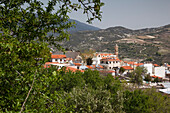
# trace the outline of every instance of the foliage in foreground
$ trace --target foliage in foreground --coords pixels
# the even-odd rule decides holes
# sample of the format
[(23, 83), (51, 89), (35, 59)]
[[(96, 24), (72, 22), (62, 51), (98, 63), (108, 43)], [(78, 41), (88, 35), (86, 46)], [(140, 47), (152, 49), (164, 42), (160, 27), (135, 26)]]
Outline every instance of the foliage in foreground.
[[(167, 112), (170, 110), (169, 106), (170, 102), (169, 98), (157, 92), (153, 89), (142, 90), (138, 90), (131, 91), (123, 88), (120, 83), (118, 79), (114, 79), (111, 75), (105, 76), (101, 76), (98, 71), (94, 71), (88, 70), (84, 73), (78, 72), (74, 73), (63, 70), (57, 71), (56, 67), (51, 67), (47, 69), (42, 68), (40, 73), (37, 73), (34, 85), (29, 97), (25, 105), (24, 112), (84, 112), (130, 112), (162, 112)], [(9, 86), (2, 86), (5, 88), (1, 89), (0, 100), (1, 98), (0, 105), (0, 111), (3, 112), (9, 111), (16, 112), (20, 111), (23, 102), (27, 94), (28, 89), (30, 86), (27, 81), (23, 82), (20, 80), (13, 79), (14, 82)], [(1, 80), (1, 86), (6, 82)], [(13, 86), (17, 86), (16, 88)]]

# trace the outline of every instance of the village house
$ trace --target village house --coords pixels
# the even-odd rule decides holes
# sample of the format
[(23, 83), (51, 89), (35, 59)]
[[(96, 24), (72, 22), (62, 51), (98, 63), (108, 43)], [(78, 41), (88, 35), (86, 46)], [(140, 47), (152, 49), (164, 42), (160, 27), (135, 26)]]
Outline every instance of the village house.
[(103, 69), (110, 70), (115, 70), (116, 67), (117, 69), (120, 68), (121, 64), (119, 59), (118, 56), (118, 46), (116, 43), (115, 48), (115, 54), (109, 53), (96, 53), (94, 56), (96, 57), (92, 58), (93, 62), (92, 64), (97, 65), (101, 64), (99, 65), (103, 66)]
[(120, 68), (121, 67), (120, 62), (121, 61), (117, 58), (113, 58), (115, 57), (111, 58), (101, 59), (101, 65), (105, 68), (103, 69), (114, 70), (116, 68)]
[(52, 53), (54, 55), (65, 55), (67, 59), (65, 60), (69, 59), (70, 61), (70, 58), (73, 64), (73, 62), (76, 63), (83, 63), (82, 56), (81, 58), (80, 52), (68, 51), (64, 52), (66, 53), (60, 51), (57, 51)]
[(66, 55), (53, 55), (52, 53), (51, 57), (51, 61), (54, 62), (62, 63), (66, 63)]
[(93, 63), (92, 61), (93, 66), (94, 65), (98, 65), (101, 64), (100, 60), (103, 59), (108, 58), (117, 57), (111, 53), (95, 53), (94, 57), (95, 55), (95, 57), (92, 58)]
[(130, 66), (122, 66), (122, 67), (125, 71), (121, 74), (123, 75), (127, 75), (129, 73), (134, 72), (132, 71), (135, 69)]
[(165, 67), (154, 67), (154, 75), (158, 77), (162, 77), (160, 78), (165, 79)]
[(101, 60), (103, 59), (112, 58), (118, 58), (118, 46), (116, 43), (115, 48), (115, 54), (109, 53), (95, 53), (93, 58), (92, 59), (93, 63), (92, 61), (92, 64), (97, 65), (101, 64)]
[(70, 65), (66, 63), (51, 62), (47, 62), (44, 64), (44, 68), (49, 68), (51, 66), (56, 66), (56, 68), (61, 69), (62, 67), (66, 67)]

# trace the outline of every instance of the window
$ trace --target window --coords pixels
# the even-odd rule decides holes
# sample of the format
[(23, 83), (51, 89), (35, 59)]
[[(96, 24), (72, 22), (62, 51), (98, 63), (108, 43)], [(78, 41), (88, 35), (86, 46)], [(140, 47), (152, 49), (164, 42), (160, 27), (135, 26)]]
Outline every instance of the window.
[(118, 61), (115, 62), (118, 63)]
[(108, 68), (111, 69), (111, 67)]
[(100, 57), (100, 55), (97, 56)]
[(108, 64), (108, 61), (106, 61), (106, 64)]
[(104, 61), (101, 61), (101, 63), (104, 63)]
[(111, 65), (111, 62), (110, 63)]
[(55, 59), (55, 61), (58, 61), (58, 59)]

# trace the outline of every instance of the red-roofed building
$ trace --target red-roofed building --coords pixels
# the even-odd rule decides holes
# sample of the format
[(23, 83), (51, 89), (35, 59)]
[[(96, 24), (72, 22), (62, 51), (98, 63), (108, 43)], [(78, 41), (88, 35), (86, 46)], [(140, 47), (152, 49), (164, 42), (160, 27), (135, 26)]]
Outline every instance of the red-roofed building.
[(125, 69), (125, 70), (122, 75), (125, 75), (129, 73), (134, 72), (132, 71), (135, 69), (130, 66), (123, 66), (121, 67)]
[(103, 69), (105, 68), (101, 65), (98, 65), (97, 68), (99, 69)]
[(61, 63), (63, 64), (56, 62), (47, 62), (44, 64), (44, 68), (48, 68), (52, 65), (58, 67), (56, 68), (61, 69), (63, 67), (69, 66), (69, 64)]
[(52, 53), (51, 58), (53, 59), (57, 59), (66, 58), (66, 55), (53, 55)]
[(101, 65), (105, 68), (104, 69), (110, 70), (114, 70), (116, 68), (120, 68), (121, 67), (120, 62), (120, 60), (116, 57), (112, 58), (110, 58), (102, 59), (99, 61), (101, 62), (100, 65)]
[(143, 63), (137, 63), (136, 66), (143, 66), (145, 64)]
[(154, 75), (150, 77), (162, 79), (162, 77), (159, 77)]
[[(101, 60), (104, 59), (106, 59), (111, 58), (109, 59), (113, 58), (111, 59), (115, 58), (113, 59), (118, 59), (118, 46), (116, 43), (114, 50), (115, 48), (115, 53), (114, 54), (110, 53), (95, 53), (94, 57), (92, 59), (93, 63), (91, 63), (97, 65), (101, 64)], [(108, 67), (111, 68), (113, 67)], [(120, 60), (119, 61), (120, 63)]]
[(93, 62), (92, 64), (96, 65), (100, 64), (100, 60), (103, 59), (112, 58), (117, 56), (111, 53), (95, 53), (94, 57), (92, 58)]
[(73, 59), (71, 58), (66, 58), (66, 62), (69, 63), (73, 63)]
[(81, 66), (83, 64), (78, 63), (74, 63), (75, 66)]
[(52, 62), (65, 63), (66, 63), (66, 55), (54, 55), (52, 54), (51, 56)]
[(84, 72), (84, 70), (77, 69), (69, 66), (64, 68), (66, 69), (64, 70), (75, 72), (77, 71)]
[(154, 64), (154, 67), (159, 67), (159, 65), (158, 64)]
[(93, 69), (95, 68), (89, 65), (87, 65), (85, 66), (89, 69)]
[(130, 66), (122, 66), (122, 68), (124, 68), (126, 70), (133, 70), (135, 69)]
[(133, 61), (127, 62), (129, 61), (123, 61), (123, 65), (121, 66), (130, 66), (135, 69), (135, 68), (139, 66), (143, 66), (145, 64), (143, 63), (138, 63)]

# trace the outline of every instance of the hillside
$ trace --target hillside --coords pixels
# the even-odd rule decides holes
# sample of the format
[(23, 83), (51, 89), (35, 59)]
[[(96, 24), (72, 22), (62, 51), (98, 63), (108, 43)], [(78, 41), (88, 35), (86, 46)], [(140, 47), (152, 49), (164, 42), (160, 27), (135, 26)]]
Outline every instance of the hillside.
[[(68, 30), (71, 34), (74, 33), (81, 31), (96, 31), (101, 29), (96, 27), (95, 27), (91, 25), (84, 23), (81, 22), (76, 20), (70, 19), (67, 20), (70, 22), (75, 22), (74, 26), (68, 29), (67, 32)], [(50, 33), (46, 33), (50, 36), (52, 34), (55, 36), (59, 35), (56, 33), (48, 32)]]
[(119, 46), (119, 52), (120, 58), (130, 58), (143, 61), (151, 61), (159, 64), (165, 62), (170, 62), (170, 25), (160, 27), (156, 28), (150, 28), (135, 30), (128, 29), (120, 26), (116, 27), (106, 28), (108, 29), (103, 29), (95, 31), (80, 31), (72, 34), (70, 38), (70, 41), (64, 43), (64, 47), (66, 48), (83, 51), (89, 49), (93, 49), (97, 51), (108, 52), (114, 52), (114, 45), (117, 43)]
[(83, 23), (79, 21), (71, 19), (68, 20), (72, 22), (74, 21), (75, 23), (75, 27), (70, 28), (68, 31), (70, 31), (72, 33), (80, 31), (93, 31), (100, 30), (100, 28), (95, 27), (91, 25)]

